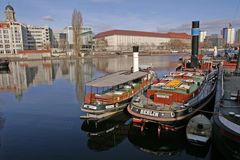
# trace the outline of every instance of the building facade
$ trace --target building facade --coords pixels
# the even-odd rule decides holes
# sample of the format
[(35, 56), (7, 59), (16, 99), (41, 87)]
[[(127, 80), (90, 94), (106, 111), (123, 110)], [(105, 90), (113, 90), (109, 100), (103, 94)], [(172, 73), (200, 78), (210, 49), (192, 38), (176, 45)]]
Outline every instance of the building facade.
[(0, 22), (0, 54), (16, 54), (18, 50), (23, 50), (24, 46), (23, 45), (23, 38), (22, 34), (23, 28), (21, 24), (17, 22)]
[(95, 37), (96, 44), (95, 49), (101, 51), (99, 50), (104, 51), (104, 50), (109, 51), (130, 51), (133, 45), (139, 45), (141, 51), (152, 49), (152, 50), (161, 48), (162, 46), (166, 46), (169, 42), (173, 40), (174, 41), (178, 40), (182, 42), (183, 43), (190, 44), (191, 38), (191, 36), (185, 33), (175, 33), (171, 32), (167, 33), (147, 32), (138, 31), (120, 30), (110, 30), (112, 31), (108, 31), (97, 34)]
[(222, 48), (224, 46), (224, 42), (223, 37), (217, 34), (213, 34), (209, 36), (206, 36), (205, 41), (204, 39), (205, 45), (204, 47), (208, 48), (212, 48), (216, 46), (218, 48)]
[(236, 39), (235, 39), (237, 44), (239, 45), (240, 43), (240, 29), (238, 29), (236, 33)]
[(223, 36), (224, 44), (227, 45), (233, 45), (235, 42), (235, 33), (236, 35), (235, 30), (236, 29), (232, 28), (232, 26), (230, 23), (228, 28), (223, 28), (222, 32)]
[(36, 26), (26, 25), (28, 26), (24, 26), (23, 32), (24, 42), (24, 49), (29, 50), (42, 50), (46, 49), (49, 50), (52, 46), (52, 30), (47, 26)]
[(207, 35), (207, 32), (205, 31), (200, 31), (199, 41), (200, 43), (204, 42), (205, 39)]
[[(83, 27), (82, 28), (81, 33), (80, 38), (81, 36), (81, 41), (82, 47), (81, 45), (81, 50), (87, 50), (85, 51), (91, 50), (92, 46), (93, 34), (92, 28), (91, 27), (87, 27), (85, 26)], [(73, 49), (73, 31), (72, 26), (66, 26), (68, 27), (64, 28), (64, 33), (68, 34), (67, 35), (68, 48), (71, 49)]]

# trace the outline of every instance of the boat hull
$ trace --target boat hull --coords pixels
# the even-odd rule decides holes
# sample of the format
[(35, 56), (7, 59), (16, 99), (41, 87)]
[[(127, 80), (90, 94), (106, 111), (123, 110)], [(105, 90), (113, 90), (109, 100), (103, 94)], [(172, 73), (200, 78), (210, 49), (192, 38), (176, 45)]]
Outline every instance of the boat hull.
[[(82, 116), (79, 118), (93, 121), (102, 121), (109, 118), (117, 113), (122, 112), (127, 106), (131, 101), (133, 97), (133, 96), (130, 97), (118, 103), (112, 104), (110, 105), (115, 107), (106, 109), (106, 105), (101, 108), (103, 109), (92, 110), (94, 109), (85, 108), (84, 105), (81, 107), (81, 111), (82, 111), (88, 114), (86, 116)], [(108, 106), (110, 106), (109, 104)]]

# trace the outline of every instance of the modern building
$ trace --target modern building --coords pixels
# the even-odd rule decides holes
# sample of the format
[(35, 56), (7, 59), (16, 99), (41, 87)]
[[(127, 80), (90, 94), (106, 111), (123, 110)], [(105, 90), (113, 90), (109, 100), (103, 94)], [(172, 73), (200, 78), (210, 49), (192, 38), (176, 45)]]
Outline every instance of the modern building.
[(224, 41), (222, 36), (221, 36), (217, 34), (213, 34), (209, 36), (206, 36), (205, 40), (204, 41), (206, 45), (204, 47), (208, 48), (212, 48), (216, 46), (218, 48), (222, 48), (224, 44), (223, 40)]
[(95, 38), (96, 44), (95, 49), (101, 51), (105, 51), (103, 50), (110, 51), (130, 51), (133, 45), (139, 45), (141, 51), (152, 49), (156, 49), (165, 45), (171, 41), (172, 40), (178, 40), (182, 42), (182, 43), (189, 44), (191, 43), (191, 36), (185, 33), (177, 33), (171, 32), (167, 33), (147, 32), (138, 31), (122, 30), (112, 30), (104, 32), (103, 32), (96, 35)]
[[(91, 27), (87, 27), (85, 26), (83, 27), (82, 28), (81, 33), (80, 38), (81, 36), (81, 42), (82, 44), (81, 49), (84, 50), (91, 50), (92, 46), (93, 34), (92, 28)], [(67, 40), (69, 47), (69, 49), (72, 49), (73, 47), (73, 31), (72, 26), (66, 26), (68, 27), (64, 28), (64, 33), (68, 34), (67, 35)]]
[(199, 41), (200, 43), (204, 42), (205, 39), (207, 35), (207, 32), (205, 31), (200, 31)]
[(236, 37), (235, 42), (236, 40), (236, 44), (240, 45), (240, 29), (238, 29), (236, 33)]
[(63, 33), (65, 32), (62, 30), (54, 30), (53, 33), (53, 38), (52, 45), (54, 49), (54, 51), (64, 51), (68, 49), (68, 40), (67, 33)]
[(24, 26), (23, 32), (24, 42), (24, 49), (29, 50), (39, 50), (50, 49), (52, 46), (52, 29), (47, 26), (38, 26), (26, 25), (28, 26)]
[(228, 28), (223, 28), (222, 32), (223, 36), (224, 44), (227, 45), (233, 45), (235, 42), (235, 33), (236, 35), (235, 30), (236, 29), (232, 28), (232, 26), (230, 23)]

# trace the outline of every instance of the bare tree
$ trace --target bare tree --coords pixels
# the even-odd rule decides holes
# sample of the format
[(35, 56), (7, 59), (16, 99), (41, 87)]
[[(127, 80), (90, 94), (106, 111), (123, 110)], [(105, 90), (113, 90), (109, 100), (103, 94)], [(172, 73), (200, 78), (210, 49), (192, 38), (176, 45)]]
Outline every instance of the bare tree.
[(60, 39), (59, 43), (59, 47), (64, 53), (66, 51), (67, 47), (67, 40), (65, 39)]
[(80, 51), (81, 47), (81, 36), (80, 38), (81, 34), (83, 20), (82, 17), (81, 12), (75, 9), (73, 12), (72, 17), (72, 22), (73, 38), (73, 44), (74, 54), (77, 55), (81, 55)]
[(175, 49), (173, 50), (177, 49), (180, 50), (178, 49), (183, 49), (187, 47), (186, 43), (182, 42), (181, 40), (175, 39), (171, 39), (168, 45), (169, 45), (170, 49)]

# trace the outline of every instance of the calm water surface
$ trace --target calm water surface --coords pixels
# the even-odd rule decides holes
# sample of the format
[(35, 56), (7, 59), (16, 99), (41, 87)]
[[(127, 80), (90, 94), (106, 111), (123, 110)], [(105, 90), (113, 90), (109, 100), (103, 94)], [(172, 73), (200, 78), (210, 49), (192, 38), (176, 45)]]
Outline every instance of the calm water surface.
[[(185, 137), (185, 133), (173, 134), (175, 133), (168, 134), (163, 132), (159, 139), (156, 134), (156, 129), (152, 126), (154, 132), (150, 132), (151, 127), (143, 134), (140, 133), (139, 129), (132, 126), (130, 122), (130, 117), (127, 113), (122, 113), (103, 123), (98, 125), (97, 127), (82, 120), (79, 117), (84, 114), (80, 110), (84, 96), (84, 83), (105, 74), (124, 69), (128, 69), (132, 66), (132, 61), (131, 57), (119, 57), (117, 58), (106, 58), (79, 60), (32, 61), (14, 62), (10, 62), (10, 72), (0, 72), (0, 160), (23, 160), (64, 159), (170, 159), (212, 159), (216, 154), (212, 152), (212, 145), (202, 148), (194, 147), (188, 144)], [(145, 56), (140, 58), (140, 63), (152, 66), (159, 76), (163, 75), (174, 70), (178, 62), (179, 56)]]

